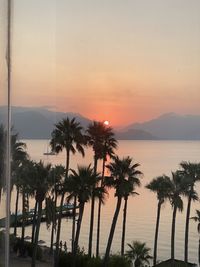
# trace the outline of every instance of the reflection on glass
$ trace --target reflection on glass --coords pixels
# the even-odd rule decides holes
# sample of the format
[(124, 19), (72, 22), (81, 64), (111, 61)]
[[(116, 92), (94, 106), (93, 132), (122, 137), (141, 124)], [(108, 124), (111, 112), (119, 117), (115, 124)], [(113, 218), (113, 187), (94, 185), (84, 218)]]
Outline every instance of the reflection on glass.
[[(151, 265), (169, 259), (174, 263), (174, 257), (182, 261), (198, 263), (198, 243), (196, 209), (200, 208), (197, 201), (199, 173), (200, 126), (199, 109), (200, 88), (199, 71), (200, 63), (199, 42), (199, 32), (200, 22), (199, 15), (200, 3), (176, 0), (162, 1), (155, 0), (149, 1), (111, 1), (16, 0), (13, 6), (12, 41), (12, 129), (8, 140), (5, 136), (9, 134), (7, 101), (8, 97), (9, 80), (6, 62), (9, 52), (6, 46), (7, 24), (6, 9), (8, 1), (1, 1), (0, 33), (3, 41), (1, 45), (0, 86), (0, 139), (1, 207), (0, 211), (1, 235), (0, 258), (1, 264), (6, 264), (5, 239), (2, 233), (5, 229), (5, 218), (10, 220), (10, 266), (23, 264), (29, 266), (43, 265), (50, 266), (98, 266), (107, 267), (110, 260), (112, 266), (119, 266), (119, 262), (129, 267), (131, 261), (137, 265)], [(134, 254), (141, 253), (142, 246), (147, 254), (142, 256), (143, 262), (135, 262)], [(4, 168), (10, 139), (11, 157), (7, 164), (7, 173)], [(11, 176), (11, 190), (4, 180), (9, 178), (9, 169)], [(160, 183), (164, 180), (169, 186), (168, 190)], [(6, 214), (6, 205), (11, 214)], [(148, 183), (150, 191), (145, 187)]]

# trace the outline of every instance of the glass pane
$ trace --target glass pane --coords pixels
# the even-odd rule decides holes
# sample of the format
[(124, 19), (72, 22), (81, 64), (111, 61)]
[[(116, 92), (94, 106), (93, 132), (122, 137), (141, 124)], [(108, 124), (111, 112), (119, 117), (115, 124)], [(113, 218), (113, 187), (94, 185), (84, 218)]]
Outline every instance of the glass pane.
[[(199, 13), (200, 5), (199, 1), (173, 0), (164, 1), (154, 0), (136, 1), (50, 0), (15, 0), (12, 12), (12, 127), (11, 138), (12, 142), (11, 159), (11, 219), (10, 260), (13, 267), (17, 262), (34, 266), (36, 258), (39, 264), (52, 266), (61, 259), (64, 267), (79, 260), (90, 261), (90, 257), (94, 255), (92, 266), (104, 260), (104, 255), (111, 256), (113, 263), (121, 261), (129, 266), (121, 255), (131, 247), (126, 244), (138, 240), (133, 246), (145, 244), (155, 261), (164, 261), (172, 256), (171, 232), (173, 203), (172, 194), (172, 171), (183, 170), (185, 165), (180, 166), (180, 161), (193, 162), (199, 169), (200, 127), (199, 109), (200, 89), (199, 71), (200, 65), (200, 18)], [(175, 256), (182, 261), (186, 261), (184, 254), (188, 254), (188, 262), (198, 263), (198, 242), (197, 225), (194, 220), (189, 220), (189, 251), (185, 253), (185, 221), (188, 199), (187, 190), (179, 192), (184, 206), (183, 212), (177, 212), (176, 223)], [(158, 195), (154, 194), (157, 189), (147, 189), (146, 185), (155, 177), (161, 176), (165, 178), (164, 173), (170, 177), (171, 192), (162, 198), (159, 204), (165, 203), (161, 211), (158, 246), (156, 259), (154, 247)], [(1, 1), (1, 39), (5, 42), (1, 42), (1, 76), (6, 79), (1, 79), (1, 106), (7, 106), (7, 73), (5, 57), (6, 52), (6, 1)], [(124, 157), (134, 163), (140, 163), (133, 166), (145, 175), (135, 172), (141, 184), (129, 177), (113, 172), (111, 163), (116, 163), (118, 172)], [(108, 193), (105, 197), (105, 205), (101, 205), (99, 186), (105, 183)], [(191, 204), (190, 217), (195, 216), (199, 204), (195, 201)], [(1, 218), (5, 217), (5, 194), (2, 192), (1, 209)], [(6, 125), (7, 108), (1, 107), (1, 121)], [(194, 187), (187, 183), (187, 189), (199, 191), (199, 184), (195, 182)], [(87, 167), (85, 177), (78, 166)], [(123, 180), (115, 183), (112, 177)], [(188, 178), (186, 170), (181, 178)], [(94, 198), (95, 191), (99, 193), (98, 197)], [(1, 246), (1, 255), (5, 254)]]

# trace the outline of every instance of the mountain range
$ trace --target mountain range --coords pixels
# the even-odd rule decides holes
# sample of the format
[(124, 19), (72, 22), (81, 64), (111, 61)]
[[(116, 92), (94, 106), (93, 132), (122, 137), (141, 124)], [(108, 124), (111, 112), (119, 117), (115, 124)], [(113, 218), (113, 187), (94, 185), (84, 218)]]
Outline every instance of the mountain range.
[[(175, 113), (168, 113), (160, 116), (154, 119), (141, 123), (134, 123), (127, 126), (119, 130), (114, 129), (117, 139), (126, 140), (134, 140), (132, 139), (141, 140), (200, 140), (200, 115), (179, 115)], [(19, 137), (22, 139), (49, 139), (55, 124), (63, 118), (69, 117), (70, 118), (76, 117), (77, 121), (79, 121), (84, 128), (92, 121), (87, 118), (77, 113), (65, 112), (57, 112), (49, 110), (46, 108), (40, 108), (32, 107), (34, 108), (22, 107), (12, 107), (12, 122), (14, 130), (19, 133)], [(0, 106), (0, 123), (5, 123), (5, 119), (6, 107)]]

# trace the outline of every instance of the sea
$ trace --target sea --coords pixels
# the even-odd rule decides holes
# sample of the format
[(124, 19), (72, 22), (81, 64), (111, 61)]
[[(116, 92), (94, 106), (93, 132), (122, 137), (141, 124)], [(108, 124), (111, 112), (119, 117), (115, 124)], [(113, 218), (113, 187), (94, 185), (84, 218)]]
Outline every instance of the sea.
[[(165, 174), (171, 176), (172, 172), (177, 170), (181, 161), (200, 162), (200, 141), (163, 141), (120, 140), (118, 143), (118, 148), (115, 153), (120, 157), (130, 156), (134, 162), (140, 164), (139, 170), (144, 174), (141, 180), (142, 186), (135, 191), (140, 194), (129, 198), (128, 205), (126, 232), (126, 245), (125, 250), (128, 249), (127, 244), (135, 240), (146, 242), (147, 246), (151, 248), (151, 252), (153, 256), (153, 248), (155, 228), (157, 205), (156, 195), (145, 188), (145, 185), (149, 183), (155, 177)], [(165, 203), (162, 208), (161, 213), (158, 246), (158, 260), (164, 260), (170, 258), (171, 227), (172, 215), (172, 209), (169, 203)], [(57, 155), (46, 156), (42, 154), (47, 151), (48, 144), (48, 140), (23, 140), (27, 145), (27, 150), (32, 160), (38, 161), (41, 160), (46, 163), (59, 164), (65, 165), (65, 151)], [(100, 238), (100, 252), (104, 254), (112, 220), (116, 204), (116, 199), (112, 190), (111, 190), (102, 209), (101, 231)], [(184, 255), (184, 235), (186, 211), (186, 199), (184, 199), (184, 209), (182, 213), (178, 212), (176, 221), (175, 252), (175, 258), (179, 259), (183, 259)], [(197, 230), (197, 223), (192, 220), (190, 221), (189, 244), (189, 261), (198, 263), (198, 244), (199, 236)], [(80, 236), (80, 248), (88, 249), (89, 217), (90, 219), (90, 203), (88, 203), (85, 209)], [(78, 165), (87, 165), (93, 162), (93, 151), (87, 147), (84, 158), (79, 154), (72, 155), (70, 161), (70, 168), (76, 169)], [(119, 216), (111, 249), (112, 253), (119, 253), (120, 251), (122, 228), (122, 219), (123, 205)], [(66, 240), (69, 250), (71, 246), (71, 239), (72, 219), (63, 217), (62, 222), (61, 238), (63, 245)], [(46, 229), (46, 224), (42, 222), (41, 226), (39, 239), (44, 241), (47, 246), (50, 244), (50, 230)], [(192, 203), (191, 216), (195, 216), (195, 210), (200, 208), (200, 202)], [(95, 219), (93, 246), (93, 252), (95, 255), (96, 241), (96, 212)], [(14, 211), (15, 199), (15, 193), (13, 193), (11, 201), (12, 205), (12, 211)], [(31, 226), (27, 226), (25, 235), (31, 236)], [(101, 170), (102, 162), (100, 161), (98, 167), (99, 171)], [(196, 190), (200, 193), (200, 185), (197, 185)], [(34, 206), (34, 200), (31, 200), (30, 206)], [(20, 235), (20, 228), (17, 233)]]

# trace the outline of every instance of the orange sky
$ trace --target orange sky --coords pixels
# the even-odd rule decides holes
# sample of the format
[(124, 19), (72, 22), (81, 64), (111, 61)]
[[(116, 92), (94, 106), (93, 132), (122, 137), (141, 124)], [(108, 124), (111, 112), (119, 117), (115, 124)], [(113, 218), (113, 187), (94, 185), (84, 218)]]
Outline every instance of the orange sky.
[(199, 15), (200, 1), (174, 0), (162, 1), (158, 0), (130, 1), (104, 0), (100, 1), (82, 0), (73, 1), (55, 0), (17, 0), (14, 5), (13, 34), (13, 85), (12, 104), (20, 106), (53, 106), (55, 110), (77, 112), (89, 118), (99, 120), (108, 119), (112, 125), (117, 125), (146, 120), (166, 112), (188, 113), (199, 114), (200, 86), (199, 70), (200, 66), (200, 19)]

